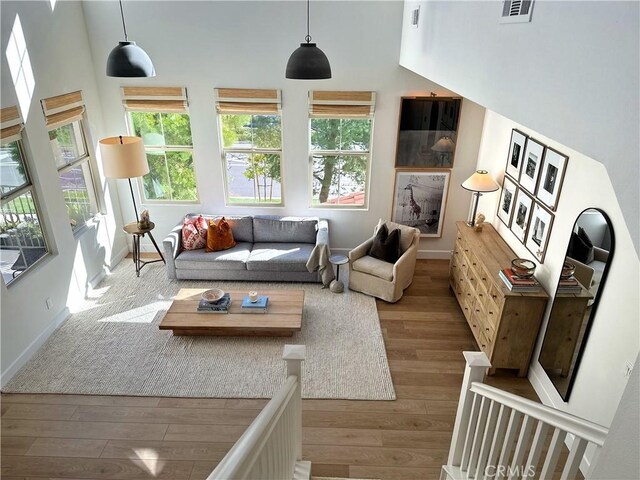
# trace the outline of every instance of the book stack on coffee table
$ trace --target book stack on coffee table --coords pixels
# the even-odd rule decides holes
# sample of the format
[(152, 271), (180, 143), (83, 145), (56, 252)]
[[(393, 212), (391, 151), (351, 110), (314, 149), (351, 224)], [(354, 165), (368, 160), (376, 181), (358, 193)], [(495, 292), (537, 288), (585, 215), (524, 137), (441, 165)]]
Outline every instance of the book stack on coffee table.
[(197, 307), (197, 311), (203, 313), (228, 313), (231, 302), (231, 296), (226, 292), (222, 298), (214, 302), (210, 302), (204, 299), (201, 299)]
[(538, 292), (541, 288), (539, 282), (532, 276), (527, 278), (519, 277), (512, 272), (511, 268), (505, 268), (498, 273), (500, 277), (510, 291), (517, 292)]
[(243, 313), (266, 313), (268, 304), (269, 298), (268, 296), (258, 296), (258, 299), (256, 301), (252, 302), (249, 296), (246, 296), (243, 301), (241, 306)]

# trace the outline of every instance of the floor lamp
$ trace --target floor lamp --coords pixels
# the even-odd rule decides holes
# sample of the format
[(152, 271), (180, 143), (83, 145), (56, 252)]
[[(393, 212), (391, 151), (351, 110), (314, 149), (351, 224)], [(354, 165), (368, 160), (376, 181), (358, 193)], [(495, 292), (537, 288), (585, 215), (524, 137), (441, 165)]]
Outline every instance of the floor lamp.
[(473, 227), (475, 224), (475, 220), (479, 199), (482, 194), (495, 191), (499, 189), (499, 186), (491, 177), (486, 170), (477, 170), (473, 175), (463, 182), (461, 186), (465, 189), (473, 192), (474, 196), (473, 203), (467, 223), (468, 226)]
[(138, 137), (128, 136), (120, 136), (116, 137), (109, 137), (99, 141), (104, 169), (104, 177), (111, 178), (128, 179), (136, 220), (137, 223), (139, 220), (131, 179), (143, 176), (150, 172), (142, 139)]

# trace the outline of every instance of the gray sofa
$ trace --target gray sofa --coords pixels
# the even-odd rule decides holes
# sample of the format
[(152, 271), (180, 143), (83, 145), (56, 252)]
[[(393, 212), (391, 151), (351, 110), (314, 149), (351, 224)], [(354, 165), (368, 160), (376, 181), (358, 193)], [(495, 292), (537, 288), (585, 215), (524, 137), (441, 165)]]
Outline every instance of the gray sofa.
[[(175, 279), (237, 280), (261, 281), (319, 282), (320, 278), (318, 272), (308, 272), (306, 264), (316, 245), (329, 244), (328, 222), (324, 219), (306, 217), (256, 216), (225, 216), (230, 225), (237, 245), (231, 249), (215, 252), (208, 252), (204, 249), (194, 250), (183, 250), (181, 232), (183, 221), (177, 224), (163, 242), (168, 278)], [(202, 215), (206, 219), (220, 219), (221, 215)], [(188, 217), (195, 217), (199, 214), (189, 214)]]

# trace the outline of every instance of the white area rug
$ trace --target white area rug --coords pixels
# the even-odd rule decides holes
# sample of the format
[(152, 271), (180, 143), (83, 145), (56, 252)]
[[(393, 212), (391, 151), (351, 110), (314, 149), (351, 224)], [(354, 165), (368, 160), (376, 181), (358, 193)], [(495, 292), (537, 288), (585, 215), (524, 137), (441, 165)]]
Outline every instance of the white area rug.
[[(168, 280), (162, 263), (145, 266), (137, 279), (131, 260), (124, 260), (91, 295), (81, 310), (70, 317), (6, 386), (3, 392), (234, 398), (270, 398), (285, 379), (285, 364), (281, 357), (284, 344), (305, 344), (307, 349), (307, 358), (303, 365), (303, 398), (393, 400), (395, 396), (374, 298), (355, 292), (333, 294), (319, 284), (184, 281)], [(305, 290), (305, 305), (302, 331), (289, 338), (245, 337), (180, 337), (158, 329), (158, 324), (169, 306), (172, 297), (183, 287), (212, 287), (228, 289), (258, 290), (296, 288)], [(343, 281), (348, 276), (343, 268)]]

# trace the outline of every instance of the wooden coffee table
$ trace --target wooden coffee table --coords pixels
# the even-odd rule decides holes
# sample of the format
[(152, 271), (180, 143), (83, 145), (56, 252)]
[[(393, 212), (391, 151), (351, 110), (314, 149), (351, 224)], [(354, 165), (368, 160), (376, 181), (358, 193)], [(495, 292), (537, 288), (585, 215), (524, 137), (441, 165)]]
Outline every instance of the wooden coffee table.
[(248, 293), (248, 289), (228, 291), (232, 302), (228, 313), (205, 313), (197, 312), (197, 308), (201, 294), (205, 289), (184, 288), (179, 291), (159, 326), (160, 330), (173, 330), (173, 335), (216, 335), (239, 336), (292, 336), (295, 331), (301, 331), (304, 301), (304, 290), (259, 290), (259, 295), (265, 295), (269, 297), (267, 313), (245, 313), (241, 308), (242, 301)]

